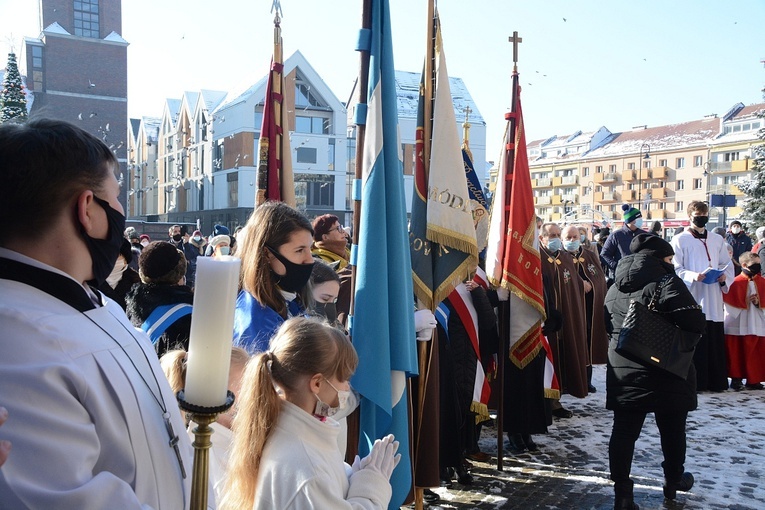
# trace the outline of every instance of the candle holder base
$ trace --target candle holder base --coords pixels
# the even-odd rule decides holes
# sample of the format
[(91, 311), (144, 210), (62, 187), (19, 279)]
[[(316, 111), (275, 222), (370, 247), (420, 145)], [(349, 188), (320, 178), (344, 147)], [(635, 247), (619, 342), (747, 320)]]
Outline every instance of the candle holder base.
[(234, 403), (235, 397), (232, 392), (228, 391), (225, 403), (219, 406), (212, 407), (200, 406), (185, 401), (185, 393), (182, 389), (176, 395), (180, 408), (188, 413), (191, 420), (197, 424), (193, 431), (195, 439), (193, 443), (194, 451), (193, 471), (192, 478), (191, 510), (203, 510), (207, 509), (208, 492), (209, 450), (212, 444), (211, 439), (212, 430), (210, 426), (216, 419), (219, 414), (228, 410)]

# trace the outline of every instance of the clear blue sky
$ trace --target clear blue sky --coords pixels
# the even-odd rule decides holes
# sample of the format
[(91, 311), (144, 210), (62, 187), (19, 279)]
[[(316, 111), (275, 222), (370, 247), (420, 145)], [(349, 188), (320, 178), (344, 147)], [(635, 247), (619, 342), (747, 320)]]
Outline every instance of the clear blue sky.
[[(696, 119), (711, 113), (723, 114), (733, 103), (761, 103), (765, 71), (760, 61), (765, 58), (765, 0), (644, 0), (640, 1), (532, 0), (482, 0), (470, 1), (441, 1), (440, 10), (449, 73), (463, 78), (488, 125), (487, 159), (499, 153), (505, 112), (510, 103), (511, 46), (506, 39), (516, 29), (523, 39), (519, 52), (523, 104), (529, 140), (605, 126), (614, 132), (644, 124), (654, 126)], [(266, 73), (272, 49), (271, 0), (235, 0), (212, 2), (208, 0), (127, 0), (123, 2), (123, 37), (129, 41), (129, 115), (160, 115), (165, 97), (180, 97), (184, 90), (213, 89), (230, 91), (244, 89)], [(358, 69), (358, 55), (352, 50), (360, 20), (361, 0), (282, 0), (285, 57), (299, 49), (342, 101), (346, 101)], [(396, 68), (419, 72), (425, 52), (425, 0), (391, 0)], [(0, 66), (12, 32), (18, 47), (23, 35), (38, 35), (37, 0), (0, 0)]]

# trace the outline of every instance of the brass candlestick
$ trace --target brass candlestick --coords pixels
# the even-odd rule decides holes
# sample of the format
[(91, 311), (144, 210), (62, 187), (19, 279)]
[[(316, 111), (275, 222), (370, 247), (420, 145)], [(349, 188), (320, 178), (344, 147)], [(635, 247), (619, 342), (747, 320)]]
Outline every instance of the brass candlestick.
[(185, 393), (182, 389), (177, 395), (178, 402), (182, 410), (188, 413), (191, 420), (198, 424), (193, 430), (195, 438), (193, 443), (194, 451), (191, 500), (190, 510), (205, 510), (208, 505), (209, 450), (212, 444), (211, 439), (212, 430), (210, 424), (214, 422), (219, 414), (228, 410), (234, 403), (235, 397), (232, 392), (228, 390), (226, 401), (223, 405), (215, 407), (205, 407), (192, 404), (185, 400)]

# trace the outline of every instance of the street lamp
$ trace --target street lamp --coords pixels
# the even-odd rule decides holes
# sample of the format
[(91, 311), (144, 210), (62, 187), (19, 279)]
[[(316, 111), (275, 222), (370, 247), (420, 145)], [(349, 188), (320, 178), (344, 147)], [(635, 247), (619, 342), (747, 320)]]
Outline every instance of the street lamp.
[[(650, 160), (650, 145), (646, 143), (641, 145), (639, 156), (639, 160), (638, 164), (640, 165), (639, 172), (639, 183), (638, 208), (642, 200), (642, 178), (643, 160)], [(645, 148), (645, 153), (643, 152)]]
[(711, 198), (711, 162), (708, 158), (704, 165), (704, 169), (703, 174), (706, 180), (706, 200), (709, 205)]

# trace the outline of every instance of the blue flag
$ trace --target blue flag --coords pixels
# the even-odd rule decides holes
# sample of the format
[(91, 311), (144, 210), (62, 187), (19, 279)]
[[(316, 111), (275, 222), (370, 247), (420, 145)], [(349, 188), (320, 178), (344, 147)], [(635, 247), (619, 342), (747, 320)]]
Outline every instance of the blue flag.
[(413, 294), (402, 163), (399, 146), (397, 104), (388, 0), (372, 0), (372, 32), (362, 30), (361, 44), (368, 39), (370, 55), (366, 121), (357, 111), (357, 123), (366, 123), (366, 135), (363, 150), (360, 227), (355, 260), (357, 266), (353, 316), (350, 323), (353, 342), (359, 357), (359, 365), (352, 381), (354, 388), (361, 394), (359, 455), (367, 455), (374, 440), (392, 433), (400, 443), (399, 452), (402, 457), (390, 480), (393, 492), (389, 508), (396, 509), (402, 505), (412, 486), (412, 470), (409, 448), (408, 396), (406, 390), (406, 377), (417, 374), (417, 364)]

